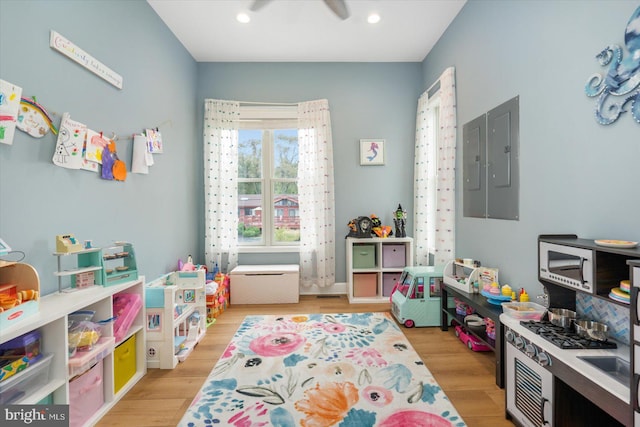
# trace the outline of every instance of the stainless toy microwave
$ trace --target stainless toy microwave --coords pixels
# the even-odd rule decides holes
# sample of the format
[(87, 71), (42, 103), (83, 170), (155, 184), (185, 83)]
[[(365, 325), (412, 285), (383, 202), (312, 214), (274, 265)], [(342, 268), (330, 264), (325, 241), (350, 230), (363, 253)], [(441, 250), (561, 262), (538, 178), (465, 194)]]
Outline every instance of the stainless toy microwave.
[(589, 249), (567, 245), (562, 243), (554, 243), (542, 240), (539, 240), (539, 278), (545, 281), (589, 293), (593, 292), (594, 286), (594, 274), (593, 251)]

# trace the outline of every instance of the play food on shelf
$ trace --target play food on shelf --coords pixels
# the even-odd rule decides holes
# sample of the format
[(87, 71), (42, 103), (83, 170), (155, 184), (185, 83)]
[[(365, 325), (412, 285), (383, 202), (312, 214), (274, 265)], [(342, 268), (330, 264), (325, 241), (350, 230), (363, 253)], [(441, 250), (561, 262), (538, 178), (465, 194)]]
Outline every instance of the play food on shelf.
[(538, 304), (531, 302), (502, 302), (503, 312), (511, 317), (521, 320), (541, 320), (547, 311), (546, 308)]
[(512, 294), (512, 289), (509, 285), (505, 284), (501, 289), (502, 295), (507, 296), (511, 296)]
[(631, 287), (630, 280), (628, 279), (624, 280), (621, 280), (620, 283), (620, 289), (624, 292), (629, 293), (630, 291), (630, 285)]
[(599, 240), (595, 240), (596, 245), (607, 247), (620, 248), (633, 248), (637, 246), (639, 242), (622, 240), (606, 239), (601, 239)]

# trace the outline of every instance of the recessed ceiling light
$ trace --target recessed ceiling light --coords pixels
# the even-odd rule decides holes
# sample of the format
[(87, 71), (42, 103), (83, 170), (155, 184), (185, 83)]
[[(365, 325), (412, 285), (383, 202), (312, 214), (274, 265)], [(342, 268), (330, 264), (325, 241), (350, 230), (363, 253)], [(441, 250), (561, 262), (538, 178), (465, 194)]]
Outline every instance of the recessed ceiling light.
[(241, 23), (249, 23), (250, 21), (251, 20), (249, 15), (245, 13), (239, 13), (236, 17), (237, 21)]
[(378, 23), (381, 19), (380, 15), (376, 13), (371, 13), (368, 17), (367, 19), (368, 23), (373, 24)]

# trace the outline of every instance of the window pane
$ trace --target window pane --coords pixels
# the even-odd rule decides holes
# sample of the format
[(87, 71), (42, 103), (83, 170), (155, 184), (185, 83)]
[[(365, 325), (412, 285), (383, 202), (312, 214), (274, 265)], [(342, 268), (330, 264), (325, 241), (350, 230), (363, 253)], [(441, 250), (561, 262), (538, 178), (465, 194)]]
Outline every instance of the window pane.
[(238, 178), (262, 178), (262, 130), (239, 130), (239, 137), (238, 164)]
[(258, 182), (239, 182), (238, 186), (238, 242), (241, 244), (260, 244), (263, 242), (262, 197), (261, 184)]
[(274, 209), (274, 243), (300, 242), (300, 225), (298, 203), (298, 191), (296, 182), (273, 182), (273, 190), (274, 197), (273, 201)]
[(285, 130), (277, 130), (273, 131), (274, 139), (274, 167), (273, 178), (297, 178), (298, 158), (298, 138), (297, 129), (287, 129)]

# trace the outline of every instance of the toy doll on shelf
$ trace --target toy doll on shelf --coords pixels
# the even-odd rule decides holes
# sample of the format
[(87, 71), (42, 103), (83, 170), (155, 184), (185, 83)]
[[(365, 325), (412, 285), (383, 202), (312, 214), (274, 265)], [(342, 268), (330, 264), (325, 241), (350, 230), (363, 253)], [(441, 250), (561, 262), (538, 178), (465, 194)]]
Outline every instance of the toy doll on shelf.
[(372, 233), (378, 237), (385, 238), (391, 236), (393, 232), (390, 226), (383, 225), (379, 218), (375, 214), (371, 214), (372, 228)]
[(395, 232), (396, 237), (406, 237), (406, 219), (407, 215), (406, 211), (402, 207), (400, 203), (394, 214), (393, 212), (394, 218), (394, 222), (396, 231)]

